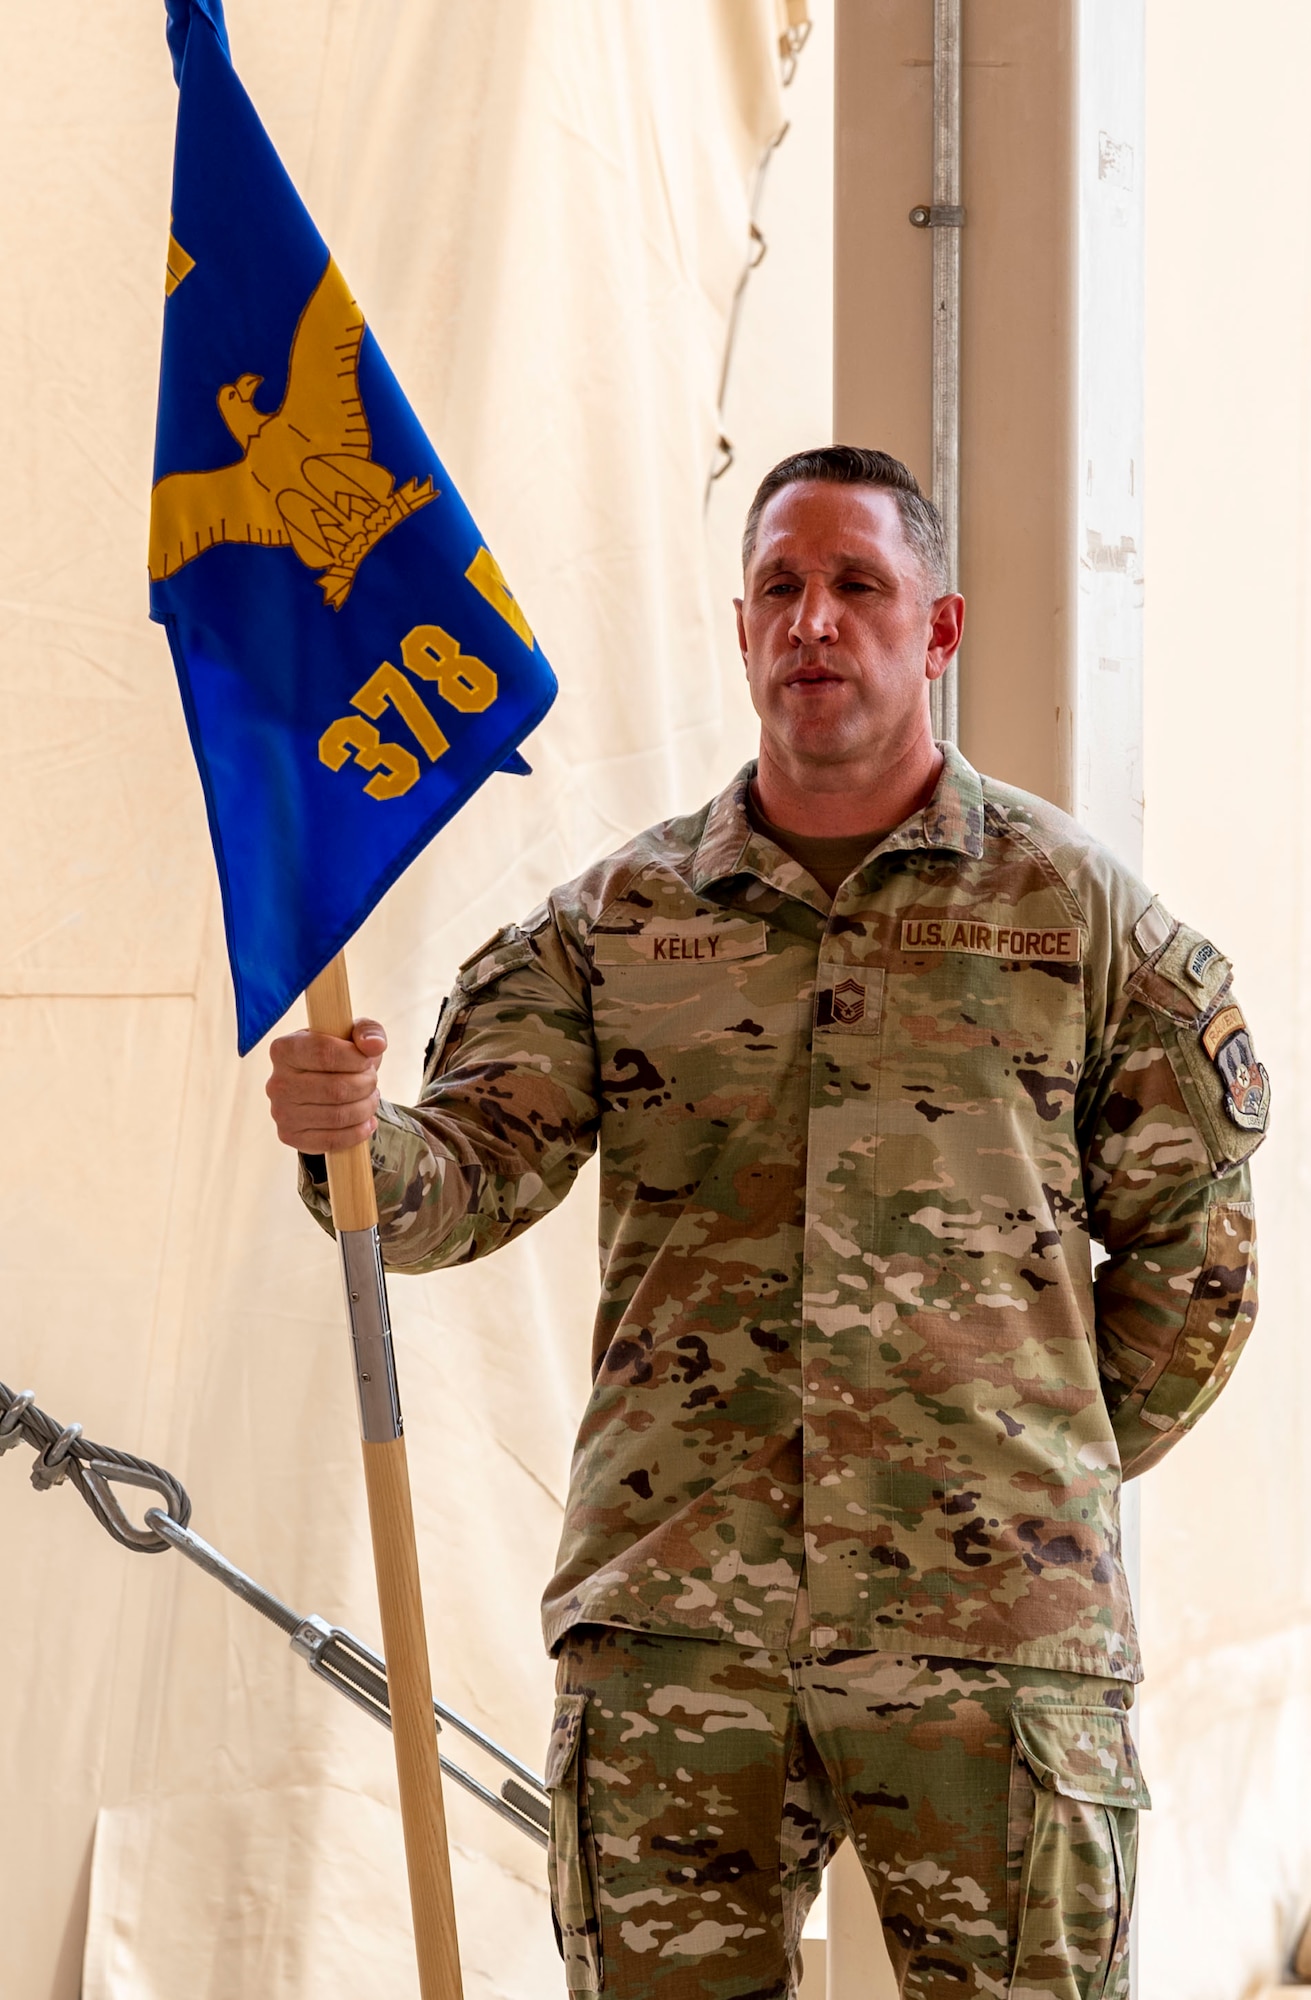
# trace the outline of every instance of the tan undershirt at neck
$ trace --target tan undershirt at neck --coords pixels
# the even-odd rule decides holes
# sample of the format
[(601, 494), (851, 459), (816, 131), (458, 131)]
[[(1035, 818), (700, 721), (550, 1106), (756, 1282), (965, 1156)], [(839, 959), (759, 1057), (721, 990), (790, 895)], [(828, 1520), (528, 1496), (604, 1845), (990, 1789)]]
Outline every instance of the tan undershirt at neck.
[(778, 828), (764, 816), (754, 796), (754, 788), (749, 788), (747, 798), (748, 816), (754, 828), (765, 835), (809, 872), (832, 899), (841, 885), (891, 829), (877, 830), (850, 836), (824, 837), (807, 836)]

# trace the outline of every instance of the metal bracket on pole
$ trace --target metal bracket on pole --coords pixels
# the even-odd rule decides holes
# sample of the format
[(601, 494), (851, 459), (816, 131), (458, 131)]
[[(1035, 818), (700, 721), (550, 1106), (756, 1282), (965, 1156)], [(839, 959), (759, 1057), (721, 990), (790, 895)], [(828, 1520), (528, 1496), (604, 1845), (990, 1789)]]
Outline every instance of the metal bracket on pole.
[(339, 1231), (343, 1284), (353, 1352), (362, 1438), (369, 1443), (394, 1440), (402, 1435), (403, 1427), (378, 1232), (376, 1227)]

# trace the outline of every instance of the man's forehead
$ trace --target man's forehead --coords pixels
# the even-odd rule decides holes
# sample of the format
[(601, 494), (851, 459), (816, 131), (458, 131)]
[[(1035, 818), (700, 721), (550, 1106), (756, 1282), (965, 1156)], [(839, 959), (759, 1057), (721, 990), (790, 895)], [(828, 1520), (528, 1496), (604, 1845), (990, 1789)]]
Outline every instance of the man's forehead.
[(755, 541), (753, 568), (762, 571), (793, 567), (836, 569), (903, 560), (909, 553), (896, 497), (886, 489), (865, 485), (810, 482), (785, 487), (769, 499), (761, 515)]

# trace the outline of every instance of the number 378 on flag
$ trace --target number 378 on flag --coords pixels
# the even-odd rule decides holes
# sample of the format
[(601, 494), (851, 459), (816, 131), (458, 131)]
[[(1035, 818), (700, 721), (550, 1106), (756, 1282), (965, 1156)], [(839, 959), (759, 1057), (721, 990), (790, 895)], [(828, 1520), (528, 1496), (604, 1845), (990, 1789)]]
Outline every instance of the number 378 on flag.
[[(350, 699), (357, 713), (338, 717), (324, 732), (317, 747), (320, 761), (334, 771), (343, 771), (353, 755), (356, 765), (374, 774), (363, 787), (365, 794), (379, 801), (404, 796), (420, 778), (421, 766), (412, 751), (400, 743), (383, 741), (374, 724), (389, 706), (404, 723), (430, 762), (434, 763), (450, 749), (450, 742), (411, 678), (386, 659)], [(482, 713), (497, 700), (497, 674), (481, 660), (463, 653), (457, 641), (436, 625), (419, 624), (403, 637), (400, 650), (406, 668), (419, 679), (434, 684), (441, 700), (462, 714)]]

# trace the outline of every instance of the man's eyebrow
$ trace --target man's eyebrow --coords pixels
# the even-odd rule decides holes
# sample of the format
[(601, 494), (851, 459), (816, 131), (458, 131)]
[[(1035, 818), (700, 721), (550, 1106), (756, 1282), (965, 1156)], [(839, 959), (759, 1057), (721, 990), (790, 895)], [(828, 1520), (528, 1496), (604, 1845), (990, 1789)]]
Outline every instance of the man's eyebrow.
[[(861, 569), (888, 575), (890, 567), (886, 560), (869, 553), (839, 551), (825, 568), (839, 570)], [(801, 573), (800, 566), (791, 561), (783, 554), (762, 560), (757, 573), (760, 578), (771, 576), (782, 572)]]

